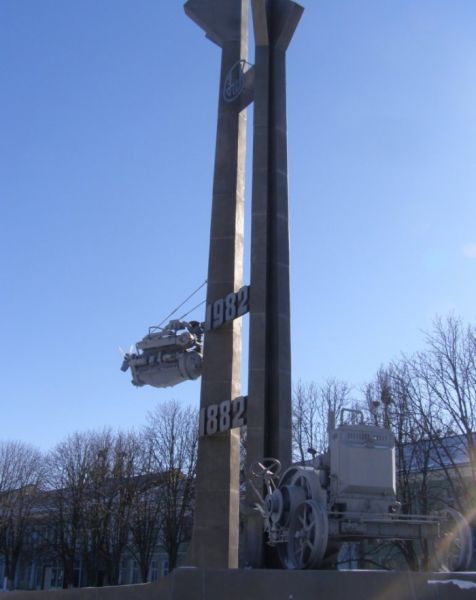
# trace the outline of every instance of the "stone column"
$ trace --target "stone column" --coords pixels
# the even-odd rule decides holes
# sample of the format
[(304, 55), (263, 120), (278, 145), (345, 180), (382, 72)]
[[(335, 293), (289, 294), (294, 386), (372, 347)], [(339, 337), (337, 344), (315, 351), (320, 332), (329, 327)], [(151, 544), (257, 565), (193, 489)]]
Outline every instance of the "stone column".
[[(234, 83), (241, 67), (239, 61), (247, 58), (247, 0), (189, 0), (185, 5), (185, 13), (205, 30), (207, 36), (222, 49), (212, 207), (208, 277), (207, 304), (230, 293), (237, 290), (242, 286), (243, 264), (244, 180), (246, 132), (246, 117), (239, 88), (229, 88), (230, 78)], [(188, 564), (210, 568), (232, 568), (238, 566), (239, 520), (239, 429), (199, 439), (196, 502), (192, 539), (189, 551)], [(241, 339), (241, 319), (237, 319), (205, 334), (200, 408), (240, 396)]]
[[(255, 34), (253, 161), (251, 255), (249, 370), (247, 424), (247, 469), (255, 462), (265, 457), (272, 457), (280, 460), (284, 469), (291, 463), (291, 372), (289, 262), (286, 97), (285, 53), (302, 13), (303, 8), (290, 0), (252, 0), (254, 30)], [(266, 561), (264, 554), (262, 516), (252, 511), (246, 525), (246, 558), (249, 566), (262, 567)], [(256, 501), (253, 492), (248, 490), (248, 510)]]

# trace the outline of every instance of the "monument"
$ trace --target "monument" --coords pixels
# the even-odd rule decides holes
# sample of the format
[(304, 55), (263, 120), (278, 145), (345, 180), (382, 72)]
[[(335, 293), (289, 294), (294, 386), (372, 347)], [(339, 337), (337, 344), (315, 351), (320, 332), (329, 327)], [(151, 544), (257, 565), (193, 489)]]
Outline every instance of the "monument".
[[(291, 380), (286, 108), (285, 54), (303, 9), (291, 0), (255, 0), (251, 3), (255, 42), (255, 65), (249, 69), (247, 61), (247, 0), (189, 0), (185, 5), (185, 11), (221, 49), (221, 65), (207, 295), (207, 318), (200, 406), (203, 419), (215, 418), (222, 403), (240, 397), (239, 377), (241, 344), (240, 321), (234, 318), (227, 319), (225, 307), (237, 303), (233, 317), (250, 312), (249, 368), (247, 414), (247, 464), (252, 464), (266, 456), (276, 456), (286, 467), (291, 462)], [(239, 431), (232, 427), (219, 432), (214, 427), (211, 435), (202, 424), (199, 446), (199, 459), (194, 527), (189, 559), (193, 565), (212, 567), (238, 567), (239, 501)], [(245, 134), (246, 118), (244, 110), (254, 100), (251, 242), (251, 276), (248, 307), (248, 288), (242, 286)], [(262, 518), (251, 512), (246, 521), (246, 561), (249, 566), (264, 566)]]

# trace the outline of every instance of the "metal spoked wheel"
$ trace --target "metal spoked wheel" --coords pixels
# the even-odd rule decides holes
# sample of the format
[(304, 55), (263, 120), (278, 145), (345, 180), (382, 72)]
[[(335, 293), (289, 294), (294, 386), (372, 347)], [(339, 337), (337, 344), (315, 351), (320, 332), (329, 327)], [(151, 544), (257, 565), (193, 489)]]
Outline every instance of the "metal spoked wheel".
[(299, 467), (291, 467), (284, 471), (279, 482), (279, 486), (290, 485), (295, 477), (299, 469)]
[(471, 530), (466, 520), (462, 514), (452, 508), (446, 508), (441, 514), (444, 518), (441, 526), (442, 534), (438, 544), (437, 552), (440, 565), (442, 570), (449, 571), (463, 571), (468, 569), (472, 558), (472, 535)]
[(320, 484), (319, 477), (313, 469), (299, 468), (292, 480), (292, 485), (303, 488), (305, 492), (306, 500), (315, 500), (319, 499), (320, 493)]
[(281, 464), (279, 460), (272, 458), (263, 458), (262, 460), (258, 461), (251, 466), (251, 475), (255, 478), (265, 478), (263, 479), (278, 477), (281, 471)]
[(299, 505), (292, 518), (289, 531), (289, 536), (287, 546), (286, 567), (297, 569), (313, 569), (318, 568), (324, 556), (327, 547), (328, 539), (328, 521), (326, 512), (322, 505), (313, 500), (307, 500)]
[(266, 494), (267, 496), (271, 495), (276, 488), (277, 484), (277, 480), (282, 468), (279, 460), (272, 458), (264, 458), (252, 464), (248, 472), (248, 481), (251, 487), (259, 498), (260, 504), (264, 509), (265, 500), (263, 496), (263, 483), (266, 490)]
[(285, 486), (293, 486), (302, 487), (305, 492), (305, 499), (311, 500), (312, 499), (319, 499), (321, 494), (321, 487), (318, 475), (314, 469), (310, 467), (291, 467), (283, 473), (279, 483), (279, 488), (283, 488)]

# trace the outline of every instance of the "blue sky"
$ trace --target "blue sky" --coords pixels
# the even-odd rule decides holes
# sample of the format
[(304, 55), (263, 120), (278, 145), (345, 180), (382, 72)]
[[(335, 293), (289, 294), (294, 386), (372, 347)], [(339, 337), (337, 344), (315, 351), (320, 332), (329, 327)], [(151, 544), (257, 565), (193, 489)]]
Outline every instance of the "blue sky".
[[(116, 348), (140, 340), (150, 325), (158, 322), (206, 278), (220, 52), (185, 15), (180, 0), (0, 0), (0, 295), (2, 439), (20, 439), (48, 449), (73, 431), (105, 427), (140, 427), (156, 404), (171, 397), (198, 405), (199, 382), (189, 382), (172, 389), (135, 389), (119, 368), (121, 360)], [(292, 291), (293, 378), (318, 381), (334, 376), (360, 387), (379, 367), (402, 353), (419, 349), (435, 315), (453, 312), (470, 322), (476, 317), (476, 4), (471, 0), (303, 0), (305, 11), (288, 52), (288, 137)]]

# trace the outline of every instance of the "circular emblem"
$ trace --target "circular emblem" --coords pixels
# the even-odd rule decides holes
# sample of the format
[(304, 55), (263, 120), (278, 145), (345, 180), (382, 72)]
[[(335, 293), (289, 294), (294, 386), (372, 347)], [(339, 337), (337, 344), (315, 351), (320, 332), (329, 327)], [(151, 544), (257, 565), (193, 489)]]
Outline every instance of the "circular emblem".
[(244, 68), (245, 70), (246, 61), (242, 59), (234, 64), (228, 71), (226, 75), (223, 90), (223, 97), (226, 102), (233, 102), (241, 93), (244, 86), (245, 75)]

